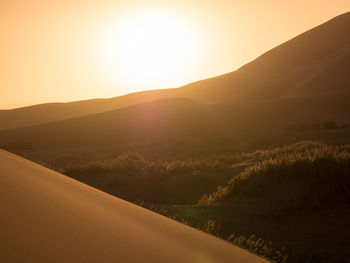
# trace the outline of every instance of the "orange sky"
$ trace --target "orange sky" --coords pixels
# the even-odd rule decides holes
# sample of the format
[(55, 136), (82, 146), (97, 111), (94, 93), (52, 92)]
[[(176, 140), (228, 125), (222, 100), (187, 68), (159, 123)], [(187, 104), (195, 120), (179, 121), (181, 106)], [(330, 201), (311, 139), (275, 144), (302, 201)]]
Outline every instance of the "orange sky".
[[(283, 0), (232, 0), (200, 1), (196, 0), (150, 1), (58, 0), (0, 0), (0, 32), (1, 36), (0, 49), (0, 109), (10, 108), (46, 102), (68, 101), (100, 97), (112, 97), (135, 91), (147, 89), (176, 87), (190, 82), (232, 71), (281, 43), (344, 12), (350, 11), (350, 0)], [(168, 40), (162, 44), (165, 37), (158, 33), (168, 29)], [(132, 39), (139, 39), (139, 46), (128, 46)], [(146, 43), (139, 37), (140, 33), (149, 36)]]

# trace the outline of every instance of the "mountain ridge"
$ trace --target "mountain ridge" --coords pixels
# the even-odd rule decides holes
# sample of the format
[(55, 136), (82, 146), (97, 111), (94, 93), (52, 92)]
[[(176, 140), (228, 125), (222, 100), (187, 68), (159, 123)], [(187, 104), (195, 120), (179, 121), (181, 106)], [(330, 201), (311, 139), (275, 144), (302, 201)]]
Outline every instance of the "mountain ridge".
[[(350, 11), (314, 28), (278, 46), (263, 54), (256, 59), (233, 72), (208, 79), (195, 82), (178, 88), (161, 90), (152, 90), (129, 94), (123, 96), (107, 99), (98, 99), (58, 104), (46, 104), (4, 111), (0, 111), (0, 130), (15, 129), (19, 127), (30, 126), (77, 118), (116, 110), (141, 104), (168, 98), (185, 98), (192, 99), (206, 103), (223, 104), (232, 104), (230, 107), (237, 111), (239, 107), (246, 108), (246, 105), (250, 105), (254, 108), (262, 107), (275, 102), (277, 106), (290, 98), (313, 98), (317, 102), (321, 96), (325, 104), (332, 104), (339, 100), (345, 110), (347, 104), (341, 99), (350, 96), (350, 80), (348, 76), (350, 72)], [(313, 110), (311, 105), (310, 107), (304, 106), (308, 111)], [(340, 110), (337, 114), (344, 115)], [(329, 115), (336, 116), (335, 112)]]

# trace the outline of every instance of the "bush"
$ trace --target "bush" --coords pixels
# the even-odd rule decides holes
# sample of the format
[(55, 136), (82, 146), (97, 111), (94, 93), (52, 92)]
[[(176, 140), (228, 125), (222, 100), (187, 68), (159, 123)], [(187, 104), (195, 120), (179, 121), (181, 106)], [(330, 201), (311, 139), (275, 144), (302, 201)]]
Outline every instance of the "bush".
[(138, 174), (142, 172), (146, 168), (147, 164), (145, 160), (140, 154), (132, 152), (127, 152), (129, 153), (124, 153), (113, 159), (93, 161), (87, 163), (82, 165), (74, 166), (69, 167), (65, 169), (65, 173), (69, 175), (84, 175), (106, 173), (115, 171), (130, 174)]
[(349, 146), (333, 146), (317, 143), (298, 143), (281, 151), (281, 148), (272, 150), (270, 155), (275, 157), (260, 161), (248, 167), (237, 176), (233, 177), (226, 186), (221, 186), (213, 193), (209, 195), (204, 195), (199, 202), (200, 205), (209, 205), (217, 203), (224, 202), (235, 199), (259, 198), (262, 200), (273, 200), (274, 203), (280, 203), (301, 207), (317, 207), (326, 203), (343, 202), (350, 202), (350, 157)]
[(227, 172), (231, 172), (235, 169), (235, 165), (246, 160), (247, 164), (269, 159), (272, 159), (282, 154), (304, 152), (306, 148), (310, 150), (320, 146), (320, 143), (312, 142), (302, 142), (289, 146), (284, 146), (269, 150), (261, 150), (250, 153), (215, 154), (214, 155), (194, 158), (190, 158), (183, 160), (163, 160), (147, 161), (138, 152), (126, 152), (112, 159), (91, 161), (81, 165), (70, 166), (65, 168), (65, 173), (69, 175), (82, 175), (97, 174), (113, 172), (118, 172), (130, 174), (159, 176), (168, 175), (205, 174)]
[(150, 175), (154, 176), (173, 175), (202, 174), (232, 169), (232, 165), (246, 158), (242, 154), (224, 155), (215, 155), (196, 159), (192, 158), (184, 160), (164, 160), (146, 161), (139, 153), (133, 152), (120, 154), (117, 158), (102, 160), (92, 161), (82, 165), (72, 166), (66, 168), (64, 172), (68, 175), (81, 175), (100, 174), (112, 172), (141, 175)]

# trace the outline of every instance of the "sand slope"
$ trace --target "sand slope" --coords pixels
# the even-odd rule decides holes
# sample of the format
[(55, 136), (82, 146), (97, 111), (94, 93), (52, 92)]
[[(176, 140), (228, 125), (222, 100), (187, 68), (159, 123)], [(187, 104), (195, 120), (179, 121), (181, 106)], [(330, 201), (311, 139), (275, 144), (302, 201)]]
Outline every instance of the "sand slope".
[(0, 130), (10, 129), (47, 123), (100, 113), (166, 98), (189, 98), (214, 103), (235, 103), (255, 101), (260, 102), (266, 100), (276, 100), (288, 98), (310, 98), (322, 96), (329, 98), (326, 104), (337, 105), (329, 96), (334, 96), (340, 98), (350, 95), (349, 87), (350, 83), (349, 73), (350, 63), (350, 12), (347, 12), (288, 41), (274, 48), (237, 70), (223, 75), (191, 83), (180, 88), (160, 90), (152, 90), (134, 93), (109, 99), (98, 99), (79, 101), (67, 103), (50, 103), (10, 110), (0, 110)]
[(216, 262), (268, 262), (250, 253), (211, 236), (109, 195), (46, 168), (7, 152), (0, 150), (0, 205), (1, 209), (0, 224), (0, 262), (154, 262), (199, 262), (203, 263)]

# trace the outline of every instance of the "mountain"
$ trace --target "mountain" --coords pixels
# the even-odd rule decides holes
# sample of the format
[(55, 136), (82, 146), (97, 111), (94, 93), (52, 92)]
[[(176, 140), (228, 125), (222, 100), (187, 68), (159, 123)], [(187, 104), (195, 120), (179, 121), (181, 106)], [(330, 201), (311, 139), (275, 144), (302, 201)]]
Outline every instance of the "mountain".
[[(325, 98), (330, 97), (338, 99), (350, 96), (350, 80), (348, 76), (350, 72), (350, 12), (339, 16), (317, 27), (306, 32), (267, 52), (253, 61), (233, 72), (213, 78), (200, 81), (178, 88), (174, 89), (139, 92), (109, 99), (101, 99), (64, 103), (56, 103), (39, 105), (11, 110), (0, 110), (0, 130), (40, 124), (79, 117), (118, 109), (138, 104), (166, 98), (182, 97), (195, 99), (210, 103), (234, 103), (239, 105), (243, 103), (260, 103), (264, 101), (272, 101), (299, 98)], [(327, 103), (334, 104), (329, 99)]]
[(283, 44), (269, 51), (250, 63), (236, 71), (219, 77), (192, 84), (188, 87), (194, 92), (200, 89), (206, 98), (211, 98), (217, 102), (227, 98), (230, 100), (240, 100), (244, 99), (251, 100), (269, 100), (296, 97), (308, 97), (350, 94), (350, 80), (348, 76), (350, 72), (350, 12), (339, 16), (290, 40)]
[[(242, 142), (267, 135), (280, 134), (283, 129), (291, 124), (307, 124), (333, 122), (343, 125), (350, 122), (350, 108), (348, 104), (350, 95), (350, 13), (345, 13), (275, 48), (234, 72), (214, 78), (197, 82), (177, 89), (147, 91), (109, 99), (82, 101), (63, 104), (46, 104), (0, 112), (2, 127), (14, 127), (0, 132), (0, 145), (26, 143), (36, 147), (60, 147), (113, 145), (120, 146), (142, 145), (158, 143), (177, 142), (186, 145), (195, 141), (206, 147), (218, 145), (220, 141)], [(38, 124), (20, 128), (15, 127), (34, 123)], [(303, 139), (319, 139), (307, 137)]]
[(152, 90), (150, 91), (134, 93), (118, 97), (106, 99), (96, 99), (79, 101), (64, 103), (52, 103), (42, 104), (9, 110), (0, 110), (0, 130), (10, 129), (14, 128), (34, 125), (52, 122), (84, 116), (113, 110), (150, 101), (160, 98), (167, 98), (170, 90)]
[[(56, 148), (83, 147), (101, 147), (108, 146), (121, 147), (127, 150), (135, 148), (140, 149), (149, 149), (156, 145), (161, 148), (168, 147), (174, 149), (179, 147), (182, 153), (189, 152), (200, 146), (205, 151), (209, 149), (222, 150), (224, 146), (232, 145), (235, 150), (260, 137), (271, 137), (275, 140), (284, 133), (283, 128), (292, 123), (307, 123), (311, 124), (315, 122), (324, 123), (330, 120), (337, 120), (340, 124), (349, 119), (350, 108), (346, 107), (349, 97), (334, 98), (318, 99), (301, 98), (286, 99), (280, 101), (240, 104), (242, 105), (224, 103), (220, 104), (204, 103), (197, 100), (181, 98), (170, 98), (140, 104), (112, 111), (66, 120), (26, 127), (0, 131), (0, 146), (9, 150), (25, 148), (28, 146), (34, 150)], [(341, 135), (334, 133), (325, 135), (336, 137)], [(329, 99), (335, 104), (327, 105)], [(316, 137), (309, 137), (303, 139), (319, 139)]]
[(225, 126), (224, 116), (220, 116), (219, 112), (214, 109), (212, 105), (189, 99), (176, 98), (160, 100), (128, 107), (121, 109), (78, 118), (10, 130), (0, 131), (0, 143), (11, 142), (28, 142), (36, 146), (40, 147), (87, 146), (114, 145), (123, 145), (173, 140), (197, 137), (197, 138), (215, 136), (216, 127), (220, 127), (224, 132)]

